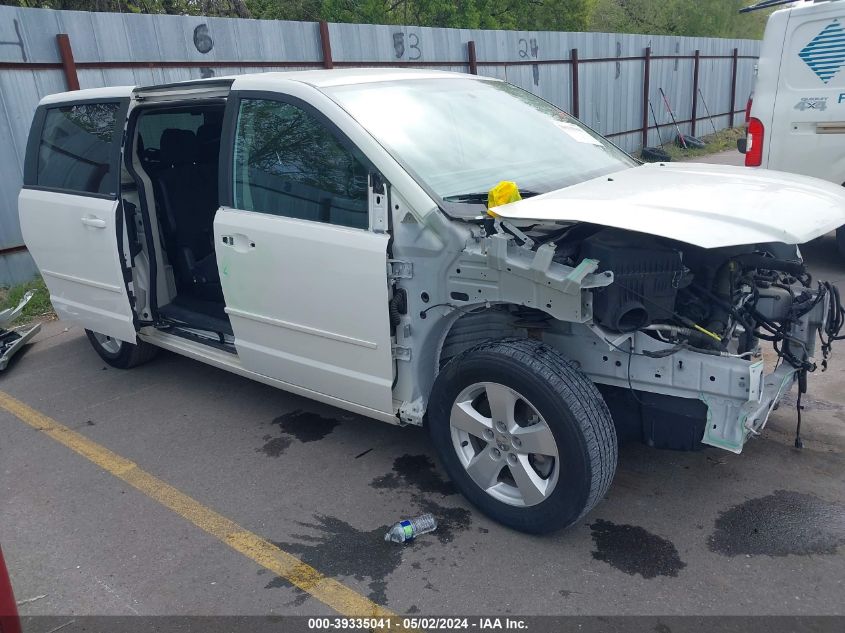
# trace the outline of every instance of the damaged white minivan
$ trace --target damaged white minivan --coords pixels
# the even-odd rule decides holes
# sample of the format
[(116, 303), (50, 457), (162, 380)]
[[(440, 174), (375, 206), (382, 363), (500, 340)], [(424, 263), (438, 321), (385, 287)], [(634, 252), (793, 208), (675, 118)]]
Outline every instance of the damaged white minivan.
[[(618, 437), (636, 438), (656, 447), (690, 450), (705, 444), (739, 453), (748, 438), (759, 433), (780, 397), (824, 362), (844, 317), (835, 286), (812, 280), (795, 247), (845, 223), (845, 190), (828, 182), (782, 173), (703, 165), (643, 165), (556, 107), (503, 81), (460, 74), (409, 70), (351, 69), (260, 74), (142, 88), (116, 87), (57, 94), (42, 99), (32, 125), (19, 204), (23, 236), (48, 285), (58, 316), (83, 326), (100, 357), (124, 369), (150, 359), (160, 347), (283, 389), (389, 423), (427, 426), (441, 461), (455, 484), (483, 512), (513, 528), (538, 534), (571, 525), (606, 494), (616, 467)], [(516, 183), (518, 201), (488, 210), (488, 192), (503, 180)], [(773, 346), (779, 362), (764, 366), (762, 344)]]

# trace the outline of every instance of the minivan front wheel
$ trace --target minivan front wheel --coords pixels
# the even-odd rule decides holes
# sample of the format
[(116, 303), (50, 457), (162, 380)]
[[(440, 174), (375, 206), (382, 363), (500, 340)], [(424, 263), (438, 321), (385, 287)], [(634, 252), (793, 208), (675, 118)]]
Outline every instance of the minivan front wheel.
[(570, 526), (594, 507), (607, 491), (616, 468), (617, 450), (615, 430), (608, 409), (593, 383), (559, 352), (539, 341), (524, 338), (483, 343), (450, 361), (439, 374), (430, 399), (428, 422), (431, 438), (448, 475), (469, 501), (490, 517), (517, 530), (532, 533), (543, 533)]
[(128, 343), (112, 337), (86, 329), (86, 334), (91, 344), (100, 357), (111, 366), (123, 369), (128, 369), (149, 361), (157, 354), (159, 348), (136, 339), (136, 344)]

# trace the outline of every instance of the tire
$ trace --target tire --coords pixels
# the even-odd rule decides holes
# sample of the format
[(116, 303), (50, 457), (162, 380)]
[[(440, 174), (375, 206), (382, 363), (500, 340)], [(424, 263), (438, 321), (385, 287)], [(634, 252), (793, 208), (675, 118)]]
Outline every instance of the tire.
[(111, 366), (122, 369), (128, 369), (146, 363), (157, 355), (159, 348), (139, 340), (134, 344), (121, 341), (94, 332), (86, 329), (86, 334), (91, 344), (100, 357)]
[[(432, 389), (427, 418), (428, 431), (443, 466), (457, 487), (473, 505), (491, 518), (513, 529), (534, 534), (545, 533), (571, 526), (593, 508), (607, 493), (617, 465), (617, 439), (610, 412), (592, 381), (558, 351), (534, 339), (507, 339), (484, 343), (455, 357), (441, 370)], [(494, 426), (505, 416), (509, 421), (508, 428)], [(490, 408), (490, 397), (496, 404)], [(493, 408), (501, 415), (491, 414)]]
[(641, 157), (644, 161), (653, 162), (671, 162), (672, 158), (666, 151), (658, 147), (646, 147), (641, 150)]
[(683, 135), (683, 141), (680, 135), (677, 135), (675, 141), (677, 146), (682, 148), (693, 149), (700, 149), (705, 147), (706, 143), (702, 140), (696, 137), (687, 135)]

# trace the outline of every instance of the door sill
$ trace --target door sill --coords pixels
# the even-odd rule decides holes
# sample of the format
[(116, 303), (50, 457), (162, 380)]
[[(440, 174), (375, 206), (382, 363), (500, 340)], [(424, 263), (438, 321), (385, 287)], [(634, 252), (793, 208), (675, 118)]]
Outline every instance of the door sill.
[(226, 352), (235, 356), (237, 356), (234, 340), (231, 336), (222, 335), (216, 332), (186, 327), (180, 324), (176, 324), (165, 320), (165, 329), (162, 330), (172, 335)]
[(386, 412), (373, 409), (263, 375), (245, 368), (237, 355), (211, 346), (205, 343), (193, 340), (151, 327), (144, 327), (138, 333), (138, 337), (143, 341), (173, 352), (282, 390), (343, 409), (360, 415), (396, 425), (401, 423), (395, 411)]

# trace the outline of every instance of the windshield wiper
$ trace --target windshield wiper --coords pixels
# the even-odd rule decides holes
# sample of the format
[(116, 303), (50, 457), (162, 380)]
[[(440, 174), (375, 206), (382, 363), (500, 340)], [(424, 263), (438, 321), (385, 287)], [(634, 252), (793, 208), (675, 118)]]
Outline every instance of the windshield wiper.
[[(449, 202), (475, 204), (486, 204), (488, 200), (488, 192), (475, 192), (469, 193), (457, 194), (443, 197), (443, 200)], [(521, 189), (519, 191), (521, 197), (525, 198), (539, 195), (539, 192)]]

